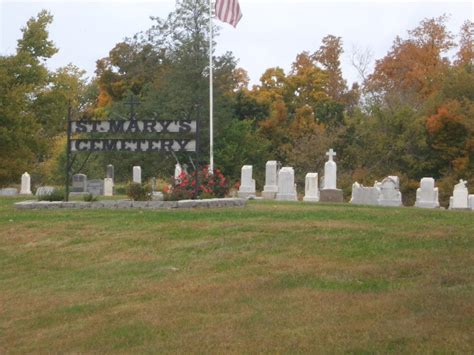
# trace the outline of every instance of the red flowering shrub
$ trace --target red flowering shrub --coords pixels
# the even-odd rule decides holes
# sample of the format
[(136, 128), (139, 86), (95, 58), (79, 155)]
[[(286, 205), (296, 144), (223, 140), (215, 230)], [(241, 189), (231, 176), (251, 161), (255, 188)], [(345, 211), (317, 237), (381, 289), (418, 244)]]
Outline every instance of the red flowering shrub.
[[(213, 174), (210, 174), (208, 170), (208, 166), (206, 166), (200, 170), (198, 174), (194, 170), (190, 175), (183, 171), (174, 182), (174, 178), (172, 187), (168, 192), (163, 191), (167, 200), (193, 199), (198, 197), (211, 198), (220, 198), (225, 197), (228, 192), (230, 187), (228, 181), (219, 169), (215, 169)], [(196, 188), (196, 183), (200, 184), (198, 188)]]

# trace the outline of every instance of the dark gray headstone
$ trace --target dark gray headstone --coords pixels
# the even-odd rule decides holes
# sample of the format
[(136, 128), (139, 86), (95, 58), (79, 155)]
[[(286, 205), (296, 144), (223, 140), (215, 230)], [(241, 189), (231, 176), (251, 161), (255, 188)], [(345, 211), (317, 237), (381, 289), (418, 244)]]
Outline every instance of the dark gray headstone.
[(72, 192), (86, 192), (87, 190), (87, 176), (84, 174), (74, 174), (72, 178)]
[(343, 194), (342, 190), (338, 189), (324, 189), (320, 190), (320, 200), (321, 202), (340, 203), (344, 202), (343, 199)]
[(107, 172), (106, 177), (109, 178), (114, 179), (114, 166), (110, 164), (108, 165), (107, 166)]
[(94, 180), (89, 180), (87, 183), (87, 192), (94, 195), (103, 195), (104, 193), (104, 181), (99, 179), (92, 179)]

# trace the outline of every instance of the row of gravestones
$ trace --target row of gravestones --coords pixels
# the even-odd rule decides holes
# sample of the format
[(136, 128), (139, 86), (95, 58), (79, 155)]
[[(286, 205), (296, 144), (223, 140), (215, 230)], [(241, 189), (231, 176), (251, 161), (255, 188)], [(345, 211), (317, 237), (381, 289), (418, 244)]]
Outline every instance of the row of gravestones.
[[(76, 174), (72, 176), (72, 185), (71, 194), (85, 194), (89, 193), (95, 195), (113, 196), (114, 182), (114, 169), (113, 165), (107, 165), (107, 177), (103, 180), (97, 179), (91, 180), (87, 180), (87, 176), (84, 174)], [(31, 186), (31, 177), (26, 171), (21, 178), (21, 188), (19, 194), (22, 195), (32, 195)], [(36, 189), (35, 195), (40, 196), (49, 194), (54, 191), (54, 187), (50, 186), (41, 186)], [(6, 188), (4, 189), (0, 189), (0, 196), (14, 196), (18, 194), (18, 190), (15, 188)]]
[[(74, 174), (72, 177), (72, 182), (71, 195), (80, 195), (87, 194), (109, 196), (113, 196), (114, 192), (114, 165), (108, 165), (106, 176), (103, 180), (97, 179), (88, 180), (86, 174)], [(22, 195), (32, 195), (31, 186), (31, 177), (26, 171), (21, 178), (21, 188), (19, 194)], [(49, 194), (54, 191), (54, 187), (50, 186), (42, 186), (37, 188), (35, 195), (40, 196)], [(138, 183), (142, 183), (141, 172), (141, 166), (133, 166), (133, 182)], [(5, 188), (0, 190), (0, 196), (13, 196), (18, 195), (18, 190), (15, 188)], [(179, 164), (177, 164), (177, 170)]]
[[(381, 182), (376, 181), (373, 187), (366, 187), (356, 182), (352, 185), (352, 192), (351, 203), (361, 205), (396, 206), (402, 206), (402, 195), (400, 191), (399, 178), (395, 176), (388, 176)], [(313, 202), (343, 202), (342, 191), (337, 188), (337, 166), (333, 159), (336, 154), (332, 149), (327, 154), (329, 158), (325, 165), (321, 191), (318, 187), (318, 173), (308, 173), (305, 178), (305, 194), (302, 201)], [(293, 167), (285, 167), (278, 169), (277, 161), (268, 161), (266, 165), (265, 184), (261, 195), (263, 199), (288, 200), (298, 200)], [(433, 178), (423, 178), (420, 182), (420, 186), (417, 190), (415, 207), (424, 208), (439, 208), (438, 189)], [(450, 199), (449, 209), (467, 209), (474, 210), (474, 195), (469, 195), (466, 185), (466, 181), (461, 180), (455, 187), (453, 195)], [(252, 177), (253, 166), (249, 165), (244, 165), (241, 171), (241, 181), (238, 196), (247, 199), (256, 197), (255, 181)]]

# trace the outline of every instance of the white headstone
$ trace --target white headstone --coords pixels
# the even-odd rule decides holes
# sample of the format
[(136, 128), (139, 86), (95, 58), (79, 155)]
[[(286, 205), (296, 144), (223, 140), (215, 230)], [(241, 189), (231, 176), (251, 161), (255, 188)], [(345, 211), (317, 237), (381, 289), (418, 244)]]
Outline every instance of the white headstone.
[(55, 188), (50, 186), (42, 186), (37, 188), (35, 195), (38, 196), (48, 195), (54, 192), (55, 190)]
[(377, 181), (373, 187), (366, 187), (356, 182), (352, 185), (352, 195), (350, 203), (358, 205), (378, 205), (378, 202), (381, 192), (380, 188), (376, 185), (380, 184)]
[(133, 169), (133, 182), (141, 184), (142, 180), (141, 179), (141, 167), (139, 166), (134, 166)]
[(469, 198), (468, 190), (466, 184), (468, 182), (461, 179), (458, 184), (456, 184), (454, 188), (453, 195), (450, 199), (450, 204), (449, 208), (452, 209), (465, 209), (469, 208), (468, 200)]
[(474, 211), (474, 194), (470, 194), (472, 195), (469, 195), (468, 204), (469, 204), (469, 208)]
[(294, 182), (294, 169), (291, 167), (283, 167), (278, 174), (278, 191), (276, 195), (276, 200), (283, 200), (296, 201), (297, 197), (296, 186)]
[(18, 194), (18, 190), (15, 188), (3, 188), (1, 189), (0, 190), (0, 196), (14, 196)]
[(318, 202), (320, 199), (320, 195), (318, 187), (318, 173), (307, 173), (305, 179), (305, 195), (303, 199), (303, 201), (310, 202)]
[(329, 160), (325, 163), (324, 172), (324, 184), (323, 189), (331, 189), (336, 190), (337, 188), (337, 166), (333, 159), (334, 156), (336, 156), (336, 152), (334, 152), (332, 148), (325, 154), (329, 157)]
[(435, 186), (435, 180), (430, 177), (423, 177), (420, 182), (420, 188), (417, 189), (416, 194), (416, 198), (415, 207), (422, 208), (439, 208), (438, 190)]
[(380, 184), (380, 190), (381, 192), (377, 203), (381, 206), (402, 206), (402, 196), (399, 190), (399, 178), (396, 176), (389, 176), (383, 180)]
[(112, 178), (105, 178), (104, 181), (104, 196), (113, 196), (113, 194), (114, 182)]
[(21, 180), (21, 187), (20, 194), (25, 195), (32, 195), (31, 188), (31, 179), (30, 175), (26, 172), (22, 175)]
[(256, 192), (255, 181), (252, 177), (253, 168), (252, 165), (244, 165), (241, 170), (241, 182), (238, 194), (239, 197), (244, 198), (248, 198), (255, 197)]
[(265, 199), (275, 199), (278, 188), (277, 165), (277, 161), (267, 161), (266, 166), (265, 183), (264, 188), (262, 192), (262, 197)]

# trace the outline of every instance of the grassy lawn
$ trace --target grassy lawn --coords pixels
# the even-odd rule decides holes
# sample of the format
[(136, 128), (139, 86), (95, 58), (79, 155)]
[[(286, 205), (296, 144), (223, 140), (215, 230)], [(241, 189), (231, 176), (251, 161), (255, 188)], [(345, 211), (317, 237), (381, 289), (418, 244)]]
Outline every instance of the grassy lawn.
[(295, 352), (459, 352), (472, 353), (474, 349), (474, 212), (435, 211), (410, 208), (383, 208), (293, 203), (251, 202), (243, 209), (142, 211), (138, 210), (61, 210), (15, 211), (12, 197), (0, 200), (0, 353), (63, 352), (155, 353), (160, 352), (210, 352), (214, 353)]

